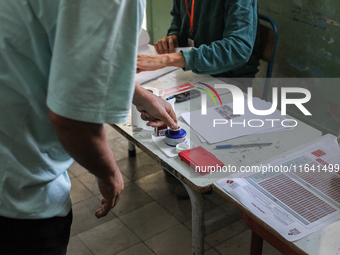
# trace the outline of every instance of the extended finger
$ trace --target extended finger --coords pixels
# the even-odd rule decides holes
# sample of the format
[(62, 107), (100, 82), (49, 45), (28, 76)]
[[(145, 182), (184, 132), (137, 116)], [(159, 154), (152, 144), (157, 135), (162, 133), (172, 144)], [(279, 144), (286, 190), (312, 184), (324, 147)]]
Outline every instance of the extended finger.
[(157, 44), (158, 49), (158, 53), (161, 54), (165, 53), (164, 52), (162, 41), (161, 39)]
[(169, 52), (171, 53), (175, 53), (175, 49), (174, 40), (172, 37), (169, 37), (168, 41), (169, 39)]
[(179, 43), (178, 38), (177, 36), (174, 40), (174, 47), (177, 48), (179, 47)]
[(162, 44), (164, 52), (165, 53), (169, 53), (168, 44), (168, 38), (166, 37), (164, 37), (163, 41), (162, 39)]
[[(163, 110), (165, 111), (161, 111), (160, 114), (159, 119), (161, 120), (152, 120), (147, 123), (148, 126), (154, 126), (159, 127), (157, 126), (162, 126), (162, 123), (164, 123), (172, 129), (177, 129), (177, 123), (174, 121), (178, 119), (175, 117), (174, 116), (175, 120), (171, 116), (168, 112), (169, 111)], [(176, 116), (174, 113), (172, 114), (175, 116)], [(173, 111), (171, 107), (171, 110)]]
[(172, 107), (171, 107), (167, 109), (166, 112), (164, 121), (167, 125), (168, 126), (172, 129), (177, 129), (178, 127), (177, 121), (177, 117), (175, 112)]
[(176, 113), (175, 112), (172, 107), (169, 112), (169, 114), (172, 120), (173, 120), (176, 127), (174, 128), (177, 128), (178, 127), (177, 122), (178, 122)]
[(155, 49), (158, 54), (161, 54), (158, 44), (159, 43), (155, 43), (154, 46)]

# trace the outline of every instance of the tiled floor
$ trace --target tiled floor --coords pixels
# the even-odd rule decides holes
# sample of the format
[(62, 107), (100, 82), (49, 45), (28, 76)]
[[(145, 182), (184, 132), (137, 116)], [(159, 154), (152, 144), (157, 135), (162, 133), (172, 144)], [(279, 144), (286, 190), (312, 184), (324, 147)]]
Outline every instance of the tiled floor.
[[(128, 158), (127, 151), (128, 144), (126, 140), (110, 127), (106, 125), (107, 137), (110, 145), (114, 152), (125, 181), (125, 188), (118, 204), (107, 216), (99, 220), (93, 215), (100, 204), (101, 195), (96, 185), (95, 177), (75, 162), (70, 168), (69, 173), (72, 183), (71, 195), (73, 203), (73, 220), (72, 231), (67, 255), (111, 255), (115, 254), (120, 255), (181, 255), (191, 254), (191, 206), (189, 200), (178, 200), (174, 194), (174, 190), (177, 185), (177, 181), (167, 177), (160, 166), (139, 150), (136, 158)], [(205, 237), (205, 255), (232, 254), (249, 254), (250, 231), (240, 220), (209, 234)], [(205, 216), (206, 220), (222, 214), (227, 214), (236, 209), (214, 193), (205, 196)], [(269, 245), (265, 243), (263, 255), (275, 255), (280, 253)]]

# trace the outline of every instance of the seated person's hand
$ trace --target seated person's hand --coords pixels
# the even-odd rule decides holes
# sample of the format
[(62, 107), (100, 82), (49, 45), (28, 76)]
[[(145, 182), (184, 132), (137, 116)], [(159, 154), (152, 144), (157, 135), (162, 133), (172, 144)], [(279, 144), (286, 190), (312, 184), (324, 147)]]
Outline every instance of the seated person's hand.
[(171, 36), (166, 36), (162, 39), (158, 41), (158, 42), (154, 44), (155, 49), (158, 54), (175, 53), (175, 48), (177, 48), (179, 46), (178, 37), (177, 35), (169, 35)]

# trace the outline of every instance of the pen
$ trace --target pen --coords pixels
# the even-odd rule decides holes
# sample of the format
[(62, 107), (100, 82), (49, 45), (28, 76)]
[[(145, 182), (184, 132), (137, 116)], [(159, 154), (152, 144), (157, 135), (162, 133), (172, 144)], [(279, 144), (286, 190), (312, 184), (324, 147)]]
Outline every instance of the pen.
[(171, 96), (165, 99), (168, 100), (172, 100), (170, 99), (174, 98), (174, 95)]
[(236, 148), (253, 147), (269, 146), (273, 144), (271, 143), (259, 143), (255, 144), (246, 144), (234, 145), (230, 144), (224, 145), (218, 145), (217, 144), (216, 149), (221, 149)]

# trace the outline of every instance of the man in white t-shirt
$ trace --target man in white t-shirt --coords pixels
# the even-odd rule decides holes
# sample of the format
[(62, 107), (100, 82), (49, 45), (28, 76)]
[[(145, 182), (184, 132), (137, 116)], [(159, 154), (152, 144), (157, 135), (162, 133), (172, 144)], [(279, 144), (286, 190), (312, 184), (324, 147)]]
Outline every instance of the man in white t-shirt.
[(132, 101), (143, 114), (143, 118), (150, 120), (150, 125), (164, 125), (163, 121), (170, 126), (176, 127), (176, 117), (170, 105), (149, 93), (134, 81), (136, 67), (137, 43), (143, 17), (146, 0), (91, 0), (87, 1), (73, 0), (28, 0), (24, 1), (0, 0), (0, 177), (0, 254), (32, 254), (36, 255), (65, 254), (68, 242), (72, 218), (70, 194), (70, 180), (66, 171), (74, 159), (97, 177), (99, 189), (103, 197), (102, 204), (96, 212), (98, 218), (105, 216), (118, 201), (124, 187), (124, 183), (113, 154), (106, 140), (103, 123), (120, 123), (126, 121)]

